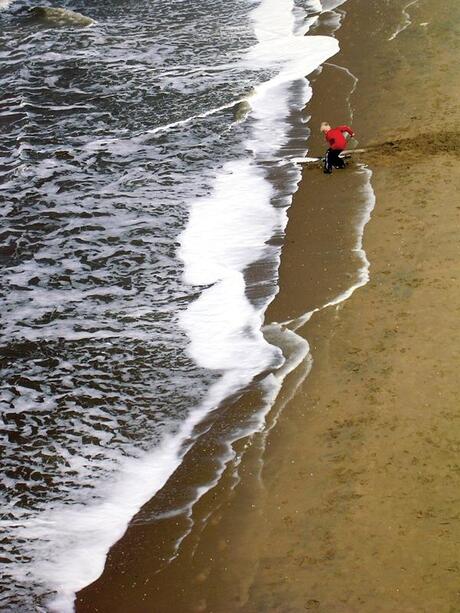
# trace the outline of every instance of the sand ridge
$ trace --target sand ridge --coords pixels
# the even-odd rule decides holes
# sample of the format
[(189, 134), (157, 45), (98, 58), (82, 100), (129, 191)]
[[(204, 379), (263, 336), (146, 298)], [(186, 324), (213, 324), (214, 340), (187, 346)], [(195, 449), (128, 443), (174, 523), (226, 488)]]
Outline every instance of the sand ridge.
[(358, 154), (354, 157), (363, 162), (374, 165), (383, 160), (387, 165), (389, 161), (387, 158), (391, 157), (400, 161), (400, 157), (409, 162), (416, 162), (427, 157), (441, 154), (460, 155), (460, 132), (456, 131), (441, 131), (439, 132), (423, 133), (413, 137), (392, 139), (379, 144), (370, 144), (362, 154)]

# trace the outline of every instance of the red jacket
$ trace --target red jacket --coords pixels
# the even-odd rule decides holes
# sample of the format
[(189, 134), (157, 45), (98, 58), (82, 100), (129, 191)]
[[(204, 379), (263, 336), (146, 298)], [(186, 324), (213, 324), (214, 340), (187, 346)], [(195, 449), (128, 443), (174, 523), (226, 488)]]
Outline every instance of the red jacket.
[(353, 130), (349, 127), (345, 125), (330, 129), (326, 134), (325, 132), (325, 138), (329, 144), (330, 148), (334, 150), (342, 150), (346, 149), (347, 141), (343, 133), (346, 132), (351, 136), (355, 135), (354, 134)]

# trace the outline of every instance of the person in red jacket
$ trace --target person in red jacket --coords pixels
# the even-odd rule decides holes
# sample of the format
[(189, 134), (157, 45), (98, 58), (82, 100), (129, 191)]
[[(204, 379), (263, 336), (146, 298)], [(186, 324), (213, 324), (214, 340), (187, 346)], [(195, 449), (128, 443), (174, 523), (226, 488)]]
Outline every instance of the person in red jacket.
[(343, 159), (339, 157), (341, 152), (347, 147), (347, 140), (343, 133), (348, 133), (351, 137), (355, 136), (353, 130), (349, 127), (345, 125), (339, 126), (335, 128), (331, 128), (330, 124), (326, 122), (322, 122), (320, 129), (324, 134), (329, 146), (324, 159), (324, 173), (328, 174), (332, 173), (332, 169), (333, 167), (341, 169), (346, 167)]

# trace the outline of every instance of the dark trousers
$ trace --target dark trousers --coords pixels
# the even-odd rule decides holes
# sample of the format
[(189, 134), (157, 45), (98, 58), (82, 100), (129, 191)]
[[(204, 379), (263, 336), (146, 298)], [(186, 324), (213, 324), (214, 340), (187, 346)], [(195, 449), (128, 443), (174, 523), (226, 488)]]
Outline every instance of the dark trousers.
[(325, 154), (324, 163), (324, 172), (328, 173), (332, 172), (333, 167), (338, 168), (345, 168), (345, 163), (343, 159), (338, 156), (343, 151), (341, 150), (333, 149), (329, 148)]

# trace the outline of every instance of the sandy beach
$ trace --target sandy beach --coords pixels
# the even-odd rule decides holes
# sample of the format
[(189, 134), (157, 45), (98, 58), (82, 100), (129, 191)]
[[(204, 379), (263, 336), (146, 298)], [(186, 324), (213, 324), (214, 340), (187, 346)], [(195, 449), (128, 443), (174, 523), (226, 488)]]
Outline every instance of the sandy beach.
[[(191, 510), (187, 508), (188, 494), (198, 482), (213, 480), (221, 467), (218, 459), (227, 425), (222, 417), (188, 455), (187, 461), (133, 522), (123, 539), (111, 549), (103, 576), (77, 595), (77, 612), (169, 613), (194, 612), (294, 613), (311, 610), (326, 613), (455, 613), (460, 611), (460, 465), (458, 459), (460, 440), (459, 240), (460, 202), (457, 194), (459, 181), (458, 30), (460, 6), (455, 0), (419, 0), (406, 9), (412, 23), (406, 23), (401, 10), (407, 2), (355, 0), (342, 5), (347, 14), (337, 35), (342, 50), (312, 78), (314, 95), (306, 110), (313, 132), (309, 143), (312, 156), (325, 149), (317, 128), (322, 120), (352, 124), (362, 145), (380, 145), (354, 159), (346, 171), (324, 176), (318, 167), (307, 168), (290, 210), (280, 269), (280, 292), (266, 314), (267, 324), (295, 319), (333, 299), (349, 287), (360, 255), (354, 248), (356, 204), (363, 174), (371, 170), (375, 207), (365, 229), (363, 246), (370, 265), (368, 283), (338, 305), (318, 310), (296, 333), (309, 341), (311, 356), (287, 377), (262, 433), (236, 443), (239, 465), (223, 469), (215, 484)], [(261, 392), (257, 387), (228, 403), (223, 413), (245, 416), (257, 405)], [(167, 507), (170, 499), (187, 511), (163, 516), (159, 510)], [(186, 532), (171, 562), (165, 565), (172, 542)]]

